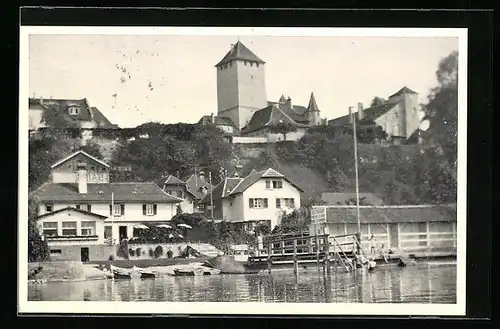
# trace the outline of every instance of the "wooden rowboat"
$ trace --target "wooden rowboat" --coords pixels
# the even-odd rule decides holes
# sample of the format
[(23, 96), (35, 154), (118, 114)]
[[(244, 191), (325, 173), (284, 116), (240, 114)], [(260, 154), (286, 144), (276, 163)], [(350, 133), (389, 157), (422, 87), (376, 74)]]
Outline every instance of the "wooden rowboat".
[(113, 274), (113, 278), (116, 279), (131, 279), (132, 277), (132, 271), (128, 269), (125, 269), (117, 267), (111, 264), (110, 269)]
[(133, 269), (133, 271), (140, 274), (140, 278), (142, 279), (149, 278), (155, 278), (156, 276), (154, 272), (146, 270), (146, 269), (141, 268), (134, 266)]

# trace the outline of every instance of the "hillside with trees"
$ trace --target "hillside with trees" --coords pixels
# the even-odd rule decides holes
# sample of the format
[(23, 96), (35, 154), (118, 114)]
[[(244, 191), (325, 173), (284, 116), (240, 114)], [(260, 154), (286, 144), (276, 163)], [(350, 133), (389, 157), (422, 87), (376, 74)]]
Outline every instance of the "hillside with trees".
[[(424, 145), (381, 146), (373, 143), (385, 137), (385, 133), (378, 127), (362, 125), (357, 126), (360, 189), (364, 192), (371, 192), (379, 196), (388, 204), (432, 203), (456, 202), (457, 123), (458, 85), (457, 77), (458, 63), (458, 53), (454, 52), (440, 62), (436, 74), (438, 84), (430, 93), (424, 108), (427, 118), (430, 122), (430, 128), (422, 134)], [(110, 164), (118, 166), (129, 166), (132, 171), (127, 173), (116, 172), (113, 176), (114, 181), (150, 181), (169, 174), (184, 177), (198, 170), (211, 171), (215, 185), (222, 177), (221, 168), (233, 174), (237, 155), (241, 158), (245, 156), (245, 146), (231, 145), (213, 125), (177, 124), (165, 124), (150, 122), (137, 127), (123, 130), (123, 134), (147, 136), (144, 138), (125, 138), (114, 150)], [(318, 126), (310, 129), (302, 139), (296, 142), (286, 141), (252, 148), (261, 150), (248, 156), (242, 174), (248, 174), (252, 169), (260, 170), (273, 166), (305, 189), (305, 203), (313, 202), (319, 193), (325, 191), (354, 191), (354, 162), (352, 128), (348, 126), (342, 128), (327, 126)], [(71, 152), (82, 149), (102, 160), (102, 148), (99, 144), (91, 142), (84, 146), (80, 141), (55, 129), (29, 141), (29, 185), (31, 190), (48, 180), (51, 165)], [(54, 127), (76, 125), (59, 116), (56, 109), (51, 109), (43, 114), (47, 124)], [(289, 127), (276, 127), (272, 128), (285, 136), (290, 131)], [(386, 100), (375, 97), (372, 103), (377, 104)]]

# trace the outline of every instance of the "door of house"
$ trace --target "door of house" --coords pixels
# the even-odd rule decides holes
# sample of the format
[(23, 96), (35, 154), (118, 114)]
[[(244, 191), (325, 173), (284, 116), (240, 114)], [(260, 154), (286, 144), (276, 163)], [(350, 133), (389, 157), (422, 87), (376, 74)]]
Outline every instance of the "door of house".
[(397, 249), (399, 248), (399, 239), (398, 224), (391, 224), (389, 225), (390, 243), (390, 248)]
[(81, 261), (84, 262), (88, 262), (89, 260), (89, 248), (87, 247), (82, 247), (81, 250)]
[(119, 226), (119, 233), (120, 241), (124, 239), (128, 239), (127, 232), (127, 226)]

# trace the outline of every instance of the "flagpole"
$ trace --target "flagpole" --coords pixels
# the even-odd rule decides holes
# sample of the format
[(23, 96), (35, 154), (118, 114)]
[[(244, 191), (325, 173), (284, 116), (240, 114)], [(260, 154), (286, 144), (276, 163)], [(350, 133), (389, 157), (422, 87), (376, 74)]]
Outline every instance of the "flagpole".
[(115, 260), (116, 258), (116, 247), (114, 241), (114, 219), (114, 192), (112, 192), (111, 195), (111, 224), (112, 229), (111, 233), (111, 239), (113, 250), (113, 254)]
[(212, 189), (213, 191), (212, 184), (211, 173), (209, 170), (209, 175), (210, 191), (210, 197), (211, 213), (211, 218), (213, 222), (214, 217), (213, 212), (214, 214), (213, 209), (213, 196)]
[(353, 127), (353, 138), (354, 146), (355, 168), (355, 175), (356, 193), (356, 197), (357, 217), (357, 221), (359, 237), (361, 237), (360, 211), (359, 206), (359, 187), (358, 166), (357, 145), (357, 140), (356, 121), (356, 117), (352, 112), (352, 106), (349, 111), (352, 119)]

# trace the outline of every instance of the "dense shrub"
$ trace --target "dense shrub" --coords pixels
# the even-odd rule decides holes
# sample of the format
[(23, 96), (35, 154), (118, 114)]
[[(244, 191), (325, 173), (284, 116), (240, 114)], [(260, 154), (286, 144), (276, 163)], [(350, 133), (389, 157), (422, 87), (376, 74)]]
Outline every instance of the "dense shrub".
[(154, 256), (154, 252), (152, 248), (150, 248), (148, 252), (150, 257), (153, 257)]
[(154, 253), (154, 257), (157, 258), (163, 255), (163, 248), (161, 246), (157, 246), (155, 249)]
[(135, 256), (135, 251), (134, 250), (130, 248), (129, 251), (130, 256), (133, 256), (131, 257)]
[(142, 252), (141, 248), (139, 246), (136, 250), (136, 253), (137, 257), (140, 257)]
[(169, 249), (166, 254), (167, 254), (167, 256), (168, 258), (172, 258), (173, 256), (173, 252)]

